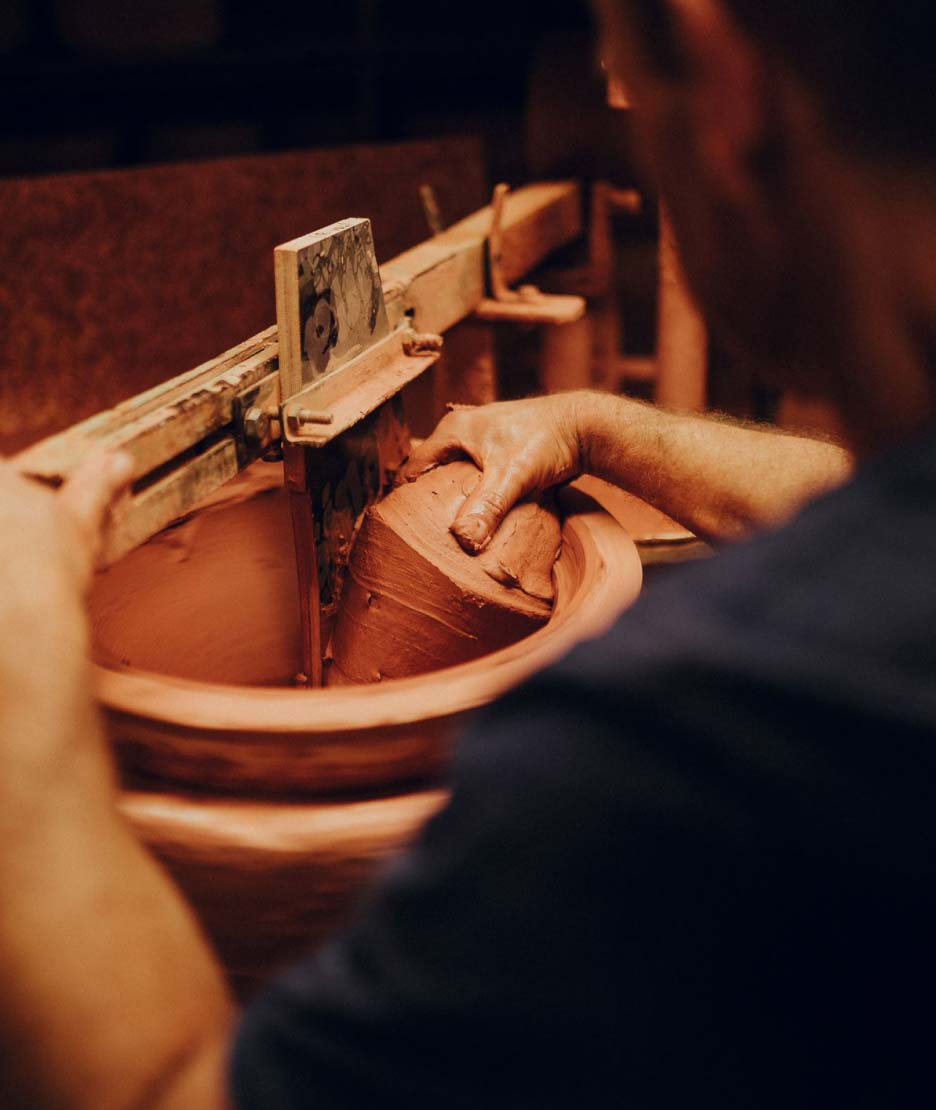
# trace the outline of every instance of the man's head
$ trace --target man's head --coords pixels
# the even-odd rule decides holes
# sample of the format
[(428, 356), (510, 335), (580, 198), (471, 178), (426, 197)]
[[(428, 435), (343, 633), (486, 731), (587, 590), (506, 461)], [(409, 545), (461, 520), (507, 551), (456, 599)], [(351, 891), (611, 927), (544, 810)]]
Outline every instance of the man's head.
[[(934, 304), (910, 304), (919, 297), (919, 261), (900, 254), (924, 229), (901, 226), (900, 211), (929, 212), (928, 177), (936, 163), (936, 112), (930, 86), (935, 52), (926, 1), (842, 0), (599, 0), (608, 66), (627, 86), (633, 105), (639, 153), (670, 206), (689, 276), (713, 325), (725, 340), (788, 385), (857, 408), (877, 399), (882, 383), (872, 384), (860, 361), (887, 359), (906, 379), (906, 403), (921, 403), (918, 352), (906, 350), (906, 338), (888, 341), (898, 307), (924, 318), (929, 341)], [(842, 380), (842, 362), (854, 367), (855, 378)]]

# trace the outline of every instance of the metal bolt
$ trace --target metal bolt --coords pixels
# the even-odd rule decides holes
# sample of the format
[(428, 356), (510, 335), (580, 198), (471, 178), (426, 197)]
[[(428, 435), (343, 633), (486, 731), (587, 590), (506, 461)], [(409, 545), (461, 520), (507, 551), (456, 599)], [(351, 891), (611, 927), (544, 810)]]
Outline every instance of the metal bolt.
[(441, 335), (430, 333), (421, 333), (411, 332), (403, 337), (402, 345), (404, 353), (408, 356), (413, 357), (431, 353), (439, 352), (443, 349), (444, 339)]
[(269, 414), (259, 407), (252, 407), (244, 416), (244, 434), (249, 439), (263, 444), (269, 439), (271, 419)]
[(334, 415), (328, 412), (311, 410), (303, 408), (294, 413), (295, 419), (301, 424), (330, 424), (334, 422)]

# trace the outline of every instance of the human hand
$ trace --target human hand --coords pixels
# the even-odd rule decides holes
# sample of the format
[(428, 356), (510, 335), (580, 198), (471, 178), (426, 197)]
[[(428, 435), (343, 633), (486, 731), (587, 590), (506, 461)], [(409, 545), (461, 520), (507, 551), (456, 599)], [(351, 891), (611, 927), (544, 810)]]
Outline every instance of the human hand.
[(401, 474), (401, 480), (413, 481), (431, 468), (468, 455), (484, 473), (449, 528), (465, 550), (474, 555), (484, 550), (506, 513), (523, 497), (579, 476), (582, 464), (576, 393), (567, 393), (519, 401), (501, 402), (476, 408), (456, 407), (443, 418), (434, 432), (411, 455)]
[(92, 453), (80, 465), (56, 495), (57, 506), (76, 533), (78, 541), (74, 553), (81, 584), (87, 587), (101, 556), (106, 529), (114, 503), (128, 488), (132, 479), (133, 463), (131, 456), (124, 452), (101, 451)]
[(126, 489), (132, 477), (132, 459), (124, 453), (101, 450), (90, 454), (58, 491), (54, 492), (19, 474), (13, 465), (0, 461), (0, 560), (8, 572), (15, 572), (18, 559), (32, 572), (41, 567), (44, 573), (61, 571), (81, 593), (86, 589), (99, 558), (110, 510), (118, 495)]
[(129, 482), (133, 463), (125, 456), (96, 454), (81, 465), (58, 493), (18, 473), (13, 464), (0, 460), (0, 734), (0, 810), (12, 811), (14, 794), (26, 806), (54, 804), (59, 785), (68, 790), (75, 755), (88, 749), (88, 738), (97, 736), (87, 672), (87, 623), (83, 601), (98, 554), (109, 508), (115, 495)]

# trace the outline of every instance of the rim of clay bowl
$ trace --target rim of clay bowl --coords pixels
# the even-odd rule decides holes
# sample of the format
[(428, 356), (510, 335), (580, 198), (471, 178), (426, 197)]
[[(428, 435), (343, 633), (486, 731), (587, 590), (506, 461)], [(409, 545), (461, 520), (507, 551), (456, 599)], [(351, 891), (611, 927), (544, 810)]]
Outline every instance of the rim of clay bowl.
[(642, 569), (635, 545), (618, 523), (592, 499), (572, 491), (563, 495), (567, 514), (562, 527), (562, 552), (556, 565), (557, 601), (548, 623), (528, 637), (475, 660), (416, 676), (371, 685), (315, 689), (277, 689), (209, 683), (135, 669), (115, 670), (94, 663), (93, 669), (97, 699), (107, 711), (194, 730), (303, 735), (311, 740), (320, 733), (350, 733), (450, 716), (479, 707), (560, 658), (577, 643), (602, 633), (640, 593)]

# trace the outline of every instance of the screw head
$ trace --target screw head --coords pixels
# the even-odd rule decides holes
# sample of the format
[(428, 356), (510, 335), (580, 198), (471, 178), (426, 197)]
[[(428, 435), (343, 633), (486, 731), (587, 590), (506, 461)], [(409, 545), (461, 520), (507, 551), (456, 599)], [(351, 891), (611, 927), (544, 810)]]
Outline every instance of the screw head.
[(270, 415), (258, 407), (252, 407), (244, 416), (244, 432), (246, 437), (262, 444), (268, 440), (270, 432)]

